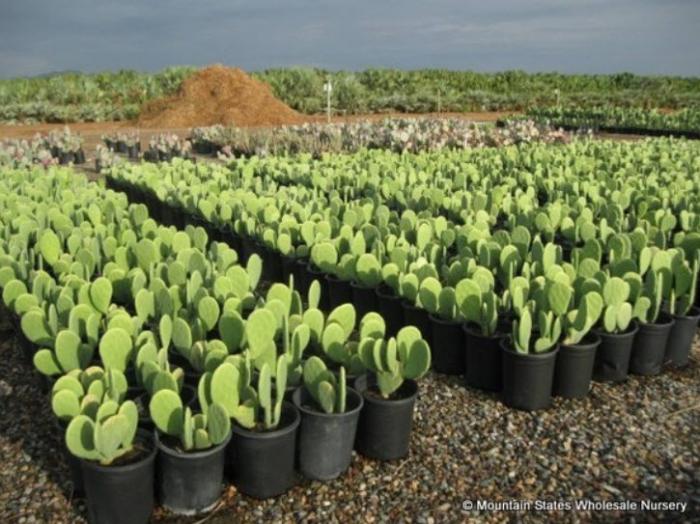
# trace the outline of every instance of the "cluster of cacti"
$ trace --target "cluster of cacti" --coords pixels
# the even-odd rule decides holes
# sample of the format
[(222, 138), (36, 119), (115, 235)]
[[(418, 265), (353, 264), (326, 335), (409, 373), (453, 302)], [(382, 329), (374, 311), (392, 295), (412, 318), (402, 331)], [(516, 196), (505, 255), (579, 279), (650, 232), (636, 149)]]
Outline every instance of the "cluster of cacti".
[(460, 280), (455, 289), (455, 298), (462, 316), (466, 322), (474, 323), (480, 327), (483, 334), (488, 336), (493, 335), (496, 331), (498, 320), (498, 305), (499, 301), (497, 296), (488, 285), (485, 290), (476, 279), (467, 279)]
[(201, 450), (223, 443), (229, 436), (231, 425), (229, 415), (224, 407), (216, 402), (209, 404), (205, 413), (193, 414), (191, 408), (183, 406), (182, 400), (177, 392), (167, 389), (155, 392), (149, 403), (149, 413), (155, 425), (160, 432), (178, 439), (184, 451)]
[(375, 329), (371, 324), (364, 326), (362, 339), (359, 348), (360, 357), (366, 368), (376, 376), (377, 384), (382, 396), (386, 398), (399, 389), (406, 379), (419, 379), (430, 369), (431, 357), (430, 349), (427, 342), (422, 338), (419, 330), (412, 326), (403, 327), (397, 334), (396, 338), (384, 339), (383, 331)]
[(96, 412), (100, 405), (109, 401), (121, 403), (126, 395), (128, 384), (124, 374), (117, 370), (103, 369), (97, 366), (91, 366), (82, 371), (76, 369), (65, 374), (56, 381), (52, 389), (51, 402), (54, 414), (61, 420), (66, 422), (81, 414), (93, 416)]
[(597, 291), (589, 291), (584, 294), (578, 303), (576, 308), (569, 311), (564, 319), (564, 328), (565, 334), (563, 343), (569, 345), (575, 345), (582, 341), (586, 335), (597, 323), (603, 311), (604, 302), (602, 297)]
[(303, 375), (304, 387), (322, 411), (329, 414), (336, 413), (344, 413), (346, 409), (346, 397), (347, 393), (346, 376), (345, 368), (341, 366), (337, 376), (327, 368), (323, 361), (319, 357), (313, 356), (304, 363)]
[(131, 451), (138, 426), (138, 409), (133, 401), (127, 400), (120, 404), (110, 399), (98, 405), (94, 413), (80, 414), (73, 418), (68, 425), (65, 436), (68, 449), (73, 455), (86, 460), (98, 461), (104, 465), (110, 465), (117, 459)]

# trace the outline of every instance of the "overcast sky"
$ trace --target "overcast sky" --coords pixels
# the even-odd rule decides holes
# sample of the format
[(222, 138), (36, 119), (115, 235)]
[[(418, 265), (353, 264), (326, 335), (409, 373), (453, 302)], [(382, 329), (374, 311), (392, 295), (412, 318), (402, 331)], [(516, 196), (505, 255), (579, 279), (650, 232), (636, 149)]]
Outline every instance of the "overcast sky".
[(155, 71), (169, 65), (223, 63), (253, 70), (282, 66), (303, 65), (352, 70), (374, 67), (420, 68), (433, 67), (487, 71), (518, 69), (529, 71), (591, 72), (606, 73), (625, 71), (646, 74), (700, 75), (700, 0), (252, 0), (247, 2), (235, 0), (0, 0), (0, 78), (67, 70), (96, 71), (126, 68)]

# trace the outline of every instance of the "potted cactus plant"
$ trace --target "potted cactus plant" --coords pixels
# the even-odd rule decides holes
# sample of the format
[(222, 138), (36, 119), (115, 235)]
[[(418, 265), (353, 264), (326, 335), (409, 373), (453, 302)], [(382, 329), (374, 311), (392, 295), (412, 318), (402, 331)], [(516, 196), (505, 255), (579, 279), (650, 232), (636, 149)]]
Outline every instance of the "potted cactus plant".
[(673, 284), (670, 288), (669, 295), (669, 312), (675, 321), (670, 332), (665, 354), (665, 362), (674, 367), (682, 367), (688, 363), (688, 357), (700, 318), (700, 307), (695, 305), (698, 282), (698, 276), (700, 261), (700, 252), (696, 252), (691, 266), (685, 261), (676, 264), (673, 269)]
[(459, 375), (465, 373), (464, 344), (464, 334), (459, 317), (459, 312), (456, 306), (456, 300), (455, 289), (449, 286), (443, 287), (435, 277), (427, 277), (421, 283), (419, 289), (419, 298), (422, 305), (429, 313), (431, 328), (430, 346), (432, 353), (432, 364), (435, 372), (452, 375)]
[(596, 352), (601, 340), (597, 334), (591, 331), (598, 321), (603, 310), (603, 297), (596, 291), (588, 291), (581, 298), (576, 309), (570, 310), (563, 319), (564, 329), (565, 334), (556, 360), (553, 389), (553, 395), (568, 398), (582, 398), (588, 394), (592, 378)]
[[(671, 285), (670, 278), (671, 271), (669, 258), (667, 271), (660, 267), (649, 270), (646, 274), (645, 283), (641, 296), (636, 300), (633, 312), (639, 327), (635, 337), (630, 358), (629, 372), (634, 374), (641, 375), (658, 375), (661, 371), (668, 341), (674, 322), (670, 314), (662, 310), (662, 304), (665, 293), (664, 288), (670, 289)], [(658, 252), (653, 263), (660, 258), (665, 258), (666, 252)]]
[(601, 325), (593, 331), (601, 338), (601, 343), (597, 349), (594, 366), (593, 380), (601, 382), (606, 381), (617, 382), (626, 380), (628, 374), (630, 357), (635, 336), (638, 329), (637, 325), (633, 318), (633, 305), (627, 300), (630, 298), (631, 288), (628, 282), (619, 277), (612, 277), (607, 279), (602, 287), (602, 295), (604, 302)]
[(207, 405), (205, 412), (193, 414), (191, 407), (185, 407), (178, 393), (170, 389), (161, 389), (154, 394), (148, 407), (151, 417), (158, 431), (156, 441), (159, 452), (158, 461), (158, 476), (157, 491), (162, 505), (177, 514), (192, 515), (210, 510), (217, 502), (220, 496), (223, 477), (226, 447), (231, 437), (231, 425), (229, 415), (224, 406), (216, 402)]
[(430, 345), (432, 332), (431, 325), (428, 312), (417, 303), (419, 298), (418, 294), (420, 283), (417, 275), (410, 273), (399, 275), (399, 293), (402, 298), (401, 304), (403, 315), (403, 325), (412, 325), (418, 328), (421, 332), (422, 336)]
[(362, 362), (373, 375), (362, 377), (355, 382), (357, 391), (362, 394), (364, 402), (360, 417), (355, 445), (356, 449), (365, 456), (382, 460), (391, 460), (401, 458), (408, 453), (415, 401), (417, 397), (418, 387), (416, 381), (427, 373), (430, 367), (430, 350), (426, 341), (422, 339), (420, 332), (416, 327), (406, 326), (399, 331), (396, 337), (387, 340), (374, 334), (382, 332), (376, 330), (370, 325), (364, 324), (365, 335), (360, 344), (359, 354)]
[[(203, 375), (199, 390), (200, 404), (205, 405), (212, 401), (220, 402), (225, 406), (234, 422), (232, 428), (233, 437), (227, 451), (228, 474), (238, 489), (247, 495), (261, 499), (278, 496), (290, 489), (294, 484), (294, 461), (297, 429), (300, 420), (298, 411), (291, 403), (285, 402), (287, 377), (296, 371), (296, 360), (303, 350), (304, 343), (293, 339), (302, 338), (302, 331), (295, 331), (289, 350), (277, 356), (274, 339), (276, 320), (268, 310), (261, 309), (249, 318), (246, 328), (249, 349), (246, 356), (237, 355), (230, 357), (214, 371)], [(253, 384), (253, 363), (264, 361), (257, 376), (257, 383)], [(271, 358), (266, 354), (271, 350)]]
[[(512, 337), (505, 338), (500, 342), (503, 353), (503, 399), (505, 404), (511, 407), (529, 411), (548, 408), (551, 403), (554, 372), (562, 329), (561, 318), (567, 312), (571, 295), (570, 287), (559, 281), (546, 281), (537, 289), (533, 290), (533, 301), (520, 312), (519, 320), (514, 321)], [(531, 308), (535, 307), (537, 318), (537, 330), (536, 337), (532, 336), (534, 331)]]
[(91, 396), (84, 404), (80, 414), (72, 418), (66, 429), (66, 444), (70, 452), (81, 460), (89, 521), (95, 523), (112, 523), (127, 524), (148, 522), (153, 508), (154, 467), (156, 452), (152, 434), (138, 430), (138, 411), (133, 401), (127, 400), (121, 403), (111, 399), (104, 399), (101, 403)]
[(299, 433), (298, 458), (299, 469), (305, 477), (317, 480), (331, 480), (336, 478), (346, 470), (350, 465), (360, 411), (363, 405), (363, 398), (354, 390), (346, 385), (345, 369), (341, 367), (337, 378), (325, 365), (320, 358), (312, 356), (305, 362), (303, 374), (304, 385), (293, 394), (293, 401), (301, 414), (301, 423)]
[(498, 297), (488, 285), (485, 290), (476, 280), (468, 278), (460, 281), (455, 288), (456, 301), (465, 320), (463, 327), (465, 347), (465, 381), (468, 386), (489, 391), (500, 391), (502, 387), (502, 358), (500, 348), (500, 342), (504, 335), (498, 332)]

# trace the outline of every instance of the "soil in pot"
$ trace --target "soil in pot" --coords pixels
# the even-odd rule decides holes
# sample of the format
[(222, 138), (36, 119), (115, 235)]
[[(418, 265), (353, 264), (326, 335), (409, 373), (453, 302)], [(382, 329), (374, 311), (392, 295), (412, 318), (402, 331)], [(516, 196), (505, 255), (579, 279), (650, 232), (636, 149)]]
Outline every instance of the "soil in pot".
[(316, 406), (314, 401), (304, 387), (300, 387), (293, 395), (294, 403), (301, 413), (301, 423), (299, 432), (298, 457), (299, 470), (305, 477), (316, 480), (332, 480), (341, 475), (350, 465), (359, 417), (363, 404), (363, 399), (353, 388), (347, 388), (346, 412), (330, 414), (320, 411)]
[(341, 305), (347, 303), (353, 303), (353, 298), (352, 289), (349, 282), (341, 279), (334, 275), (328, 274), (324, 276), (327, 283), (328, 294), (329, 310), (332, 310)]
[(366, 375), (358, 378), (354, 382), (359, 393), (363, 395), (364, 405), (360, 413), (355, 444), (355, 449), (360, 453), (368, 457), (380, 460), (393, 460), (401, 458), (408, 454), (413, 420), (414, 407), (418, 392), (417, 383), (413, 380), (407, 380), (388, 398), (382, 397), (377, 386), (370, 381)]
[(138, 524), (148, 522), (154, 505), (154, 487), (156, 448), (152, 433), (139, 430), (135, 442), (135, 450), (121, 458), (110, 466), (104, 466), (92, 461), (81, 460), (89, 522), (96, 524)]
[(609, 333), (599, 329), (593, 331), (601, 338), (601, 342), (597, 349), (595, 359), (593, 375), (593, 380), (600, 382), (620, 382), (627, 379), (632, 348), (638, 328), (636, 322), (633, 321), (624, 333)]
[(401, 305), (401, 298), (396, 295), (393, 289), (385, 285), (381, 285), (376, 290), (378, 311), (385, 321), (386, 326), (387, 336), (391, 337), (396, 335), (399, 330), (404, 326), (403, 309)]
[(552, 388), (556, 358), (560, 347), (556, 346), (551, 350), (541, 353), (519, 353), (513, 347), (510, 337), (505, 337), (501, 340), (502, 360), (503, 402), (510, 407), (527, 411), (531, 411), (548, 408), (552, 401)]
[(500, 343), (505, 335), (498, 333), (491, 336), (482, 335), (480, 327), (474, 325), (466, 324), (462, 326), (464, 337), (465, 381), (467, 386), (487, 391), (500, 392), (502, 388), (502, 355)]
[(592, 378), (596, 352), (601, 342), (601, 338), (595, 333), (590, 332), (579, 343), (574, 345), (562, 344), (556, 358), (553, 388), (553, 395), (568, 398), (584, 398), (589, 392)]
[(184, 451), (177, 440), (167, 436), (157, 436), (156, 441), (159, 452), (157, 463), (157, 489), (159, 502), (169, 510), (178, 515), (193, 515), (211, 510), (218, 503), (222, 490), (226, 449), (231, 438), (231, 434), (220, 444), (206, 450)]
[(663, 364), (668, 341), (674, 322), (673, 318), (669, 314), (662, 312), (659, 316), (656, 323), (639, 323), (639, 328), (634, 340), (630, 359), (629, 372), (638, 375), (650, 376), (659, 374)]
[(258, 431), (246, 429), (234, 424), (232, 429), (233, 437), (227, 451), (227, 465), (228, 475), (241, 493), (259, 499), (264, 499), (281, 495), (295, 485), (295, 457), (297, 438), (297, 432), (301, 418), (298, 409), (290, 402), (284, 402), (280, 422), (276, 429), (265, 431)]
[(354, 305), (357, 312), (357, 318), (360, 319), (369, 312), (378, 310), (377, 303), (377, 296), (373, 287), (367, 287), (355, 282), (351, 282), (350, 286), (352, 290), (352, 302)]
[(451, 375), (457, 375), (464, 374), (465, 370), (464, 343), (464, 333), (460, 322), (449, 320), (445, 320), (431, 314), (429, 318), (431, 325), (431, 339), (432, 367), (436, 372)]
[(428, 312), (424, 309), (416, 306), (405, 300), (404, 299), (401, 303), (403, 314), (403, 325), (411, 325), (417, 327), (422, 334), (422, 338), (426, 340), (432, 348), (432, 330)]
[(665, 352), (664, 360), (669, 365), (673, 367), (682, 367), (687, 365), (690, 351), (697, 329), (700, 318), (700, 308), (694, 307), (685, 315), (673, 315), (675, 321), (670, 332)]

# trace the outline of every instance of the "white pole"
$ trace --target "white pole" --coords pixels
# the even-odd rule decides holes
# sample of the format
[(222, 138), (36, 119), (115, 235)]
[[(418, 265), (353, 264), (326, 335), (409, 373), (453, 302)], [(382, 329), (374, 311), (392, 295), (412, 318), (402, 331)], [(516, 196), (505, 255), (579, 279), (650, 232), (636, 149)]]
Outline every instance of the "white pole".
[(327, 100), (327, 120), (329, 124), (331, 121), (331, 104), (332, 84), (329, 78), (324, 85), (324, 91), (326, 92)]

